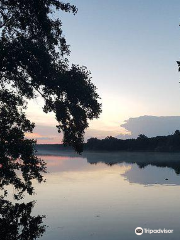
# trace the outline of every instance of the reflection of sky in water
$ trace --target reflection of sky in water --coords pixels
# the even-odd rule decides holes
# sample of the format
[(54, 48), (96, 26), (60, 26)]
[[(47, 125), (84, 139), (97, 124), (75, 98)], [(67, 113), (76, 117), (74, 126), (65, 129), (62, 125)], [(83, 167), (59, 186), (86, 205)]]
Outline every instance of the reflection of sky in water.
[[(150, 228), (163, 228), (174, 229), (174, 235), (159, 234), (157, 239), (179, 239), (180, 233), (179, 227), (180, 223), (180, 196), (179, 177), (172, 168), (158, 168), (154, 166), (149, 166), (141, 169), (135, 164), (125, 163), (121, 163), (110, 166), (104, 164), (100, 158), (101, 162), (97, 162), (93, 154), (94, 161), (98, 164), (89, 164), (90, 158), (80, 157), (56, 156), (41, 156), (48, 164), (48, 172), (46, 175), (47, 182), (44, 184), (35, 184), (37, 195), (33, 196), (37, 201), (35, 208), (35, 213), (45, 214), (46, 218), (45, 222), (49, 227), (42, 238), (43, 240), (47, 240), (51, 239), (56, 240), (88, 240), (92, 239), (97, 240), (103, 240), (136, 239), (134, 229), (138, 226)], [(156, 236), (146, 234), (142, 239), (151, 239)], [(149, 183), (149, 187), (144, 187)], [(166, 184), (176, 184), (174, 185), (164, 185)], [(112, 162), (112, 157), (109, 161)], [(167, 182), (165, 178), (169, 179)]]
[(124, 176), (129, 182), (133, 183), (137, 183), (146, 185), (157, 184), (176, 185), (180, 185), (180, 175), (177, 175), (174, 171), (173, 169), (156, 167), (154, 166), (150, 166), (150, 165), (142, 169), (140, 169), (135, 163), (133, 166), (132, 164), (131, 170), (126, 172), (123, 174), (121, 175)]

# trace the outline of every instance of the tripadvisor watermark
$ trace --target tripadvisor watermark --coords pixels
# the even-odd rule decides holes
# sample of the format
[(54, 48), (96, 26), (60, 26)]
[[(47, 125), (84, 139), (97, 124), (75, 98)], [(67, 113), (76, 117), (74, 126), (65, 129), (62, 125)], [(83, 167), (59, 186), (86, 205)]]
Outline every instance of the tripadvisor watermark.
[(142, 235), (143, 233), (148, 234), (163, 234), (161, 233), (165, 234), (169, 234), (173, 233), (173, 230), (171, 229), (164, 229), (166, 228), (162, 229), (153, 229), (145, 228), (137, 227), (135, 230), (135, 234), (138, 235)]

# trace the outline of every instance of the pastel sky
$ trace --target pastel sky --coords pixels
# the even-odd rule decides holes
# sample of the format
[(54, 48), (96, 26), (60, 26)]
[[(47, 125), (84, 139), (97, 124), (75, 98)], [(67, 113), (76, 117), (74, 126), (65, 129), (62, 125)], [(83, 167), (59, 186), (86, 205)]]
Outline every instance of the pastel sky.
[[(180, 86), (179, 81), (180, 77), (177, 66), (176, 61), (180, 59), (180, 0), (91, 0), (71, 0), (70, 2), (78, 7), (78, 12), (75, 16), (71, 14), (59, 12), (58, 15), (63, 23), (64, 34), (68, 42), (71, 46), (71, 52), (70, 61), (76, 64), (85, 65), (92, 73), (92, 81), (97, 86), (103, 107), (103, 111), (99, 119), (91, 122), (86, 134), (86, 138), (94, 136), (103, 137), (110, 135), (115, 136), (129, 133), (125, 128), (120, 126), (126, 120), (146, 115), (153, 116), (180, 116)], [(39, 98), (29, 103), (28, 117), (37, 124), (34, 135), (40, 142), (60, 142), (61, 138), (57, 134), (55, 126), (57, 125), (52, 113), (47, 115), (42, 112), (42, 102)]]

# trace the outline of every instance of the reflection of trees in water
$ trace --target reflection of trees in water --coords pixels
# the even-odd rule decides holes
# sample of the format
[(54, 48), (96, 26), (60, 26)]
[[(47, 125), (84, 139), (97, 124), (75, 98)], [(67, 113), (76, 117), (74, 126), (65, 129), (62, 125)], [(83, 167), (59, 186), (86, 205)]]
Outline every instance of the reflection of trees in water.
[[(27, 131), (31, 132), (33, 125), (27, 120), (22, 112), (18, 112), (21, 102), (18, 97), (14, 97), (7, 93), (0, 91), (0, 103), (3, 99), (4, 104), (0, 106), (1, 119), (0, 120), (0, 191), (1, 189), (0, 198), (0, 239), (5, 240), (31, 240), (36, 239), (42, 235), (45, 230), (45, 226), (41, 223), (44, 216), (31, 216), (31, 212), (35, 202), (25, 203), (13, 203), (7, 200), (5, 200), (8, 194), (7, 186), (13, 186), (16, 192), (13, 197), (18, 200), (23, 198), (23, 193), (27, 192), (28, 194), (32, 195), (34, 189), (32, 185), (32, 180), (36, 179), (39, 183), (43, 181), (43, 177), (42, 175), (46, 170), (44, 161), (36, 157), (34, 147), (35, 141), (26, 139), (24, 134)], [(19, 106), (14, 106), (17, 102)]]
[(110, 152), (102, 153), (97, 153), (93, 152), (91, 153), (87, 153), (83, 155), (87, 157), (87, 161), (91, 164), (96, 164), (100, 162), (104, 163), (110, 166), (121, 163), (129, 163), (131, 164), (136, 163), (139, 167), (140, 168), (144, 168), (149, 165), (163, 168), (167, 167), (172, 169), (174, 170), (176, 174), (180, 174), (180, 153), (174, 153), (176, 154), (170, 153), (142, 153), (144, 152), (138, 153), (127, 153), (123, 152), (109, 153)]
[[(33, 240), (39, 238), (45, 231), (45, 227), (42, 220), (46, 216), (31, 216), (32, 210), (36, 202), (22, 203), (16, 203), (14, 204), (6, 199), (8, 192), (5, 187), (9, 185), (13, 186), (16, 191), (16, 194), (14, 194), (14, 199), (18, 200), (23, 198), (23, 194), (26, 190), (29, 194), (33, 193), (32, 179), (37, 179), (40, 183), (43, 179), (41, 173), (42, 167), (44, 170), (44, 165), (40, 166), (33, 164), (28, 164), (24, 165), (20, 162), (16, 161), (14, 163), (11, 161), (9, 161), (0, 165), (0, 187), (1, 191), (0, 202), (0, 239), (5, 240)], [(16, 171), (20, 169), (22, 171)]]
[(45, 231), (45, 227), (43, 224), (43, 218), (46, 216), (31, 216), (32, 210), (36, 202), (22, 203), (14, 203), (14, 204), (10, 201), (6, 200), (8, 193), (7, 189), (4, 188), (9, 185), (13, 186), (16, 191), (16, 194), (14, 194), (14, 199), (18, 200), (23, 198), (23, 194), (26, 190), (29, 194), (33, 193), (32, 179), (37, 179), (40, 183), (43, 179), (43, 176), (41, 175), (41, 171), (44, 170), (44, 165), (40, 166), (32, 163), (34, 162), (25, 165), (18, 161), (13, 162), (9, 161), (1, 165), (0, 170), (0, 187), (1, 191), (0, 202), (0, 239), (5, 240), (33, 240), (38, 238), (42, 236)]
[(16, 191), (15, 195), (14, 193), (14, 198), (18, 200), (19, 199), (23, 198), (23, 193), (27, 191), (29, 193), (28, 194), (32, 195), (34, 191), (34, 189), (32, 185), (32, 180), (35, 179), (39, 182), (40, 182), (44, 181), (41, 172), (45, 172), (45, 165), (43, 161), (39, 164), (39, 159), (35, 156), (33, 155), (34, 159), (30, 158), (29, 163), (21, 161), (22, 160), (13, 160), (9, 159), (7, 160), (5, 156), (4, 159), (6, 159), (1, 161), (2, 157), (1, 159), (0, 157), (0, 162), (4, 162), (1, 164), (0, 171), (0, 190), (4, 190), (4, 196), (6, 196), (7, 192), (6, 188), (8, 185), (12, 185)]
[(45, 216), (31, 216), (31, 213), (34, 206), (35, 202), (23, 203), (18, 203), (12, 204), (12, 202), (2, 199), (0, 201), (0, 239), (7, 240), (31, 240), (36, 239), (42, 236), (45, 231), (45, 227), (43, 224), (42, 220)]
[(44, 161), (38, 158), (35, 153), (34, 147), (35, 141), (26, 139), (25, 136), (25, 132), (31, 132), (33, 128), (33, 124), (27, 119), (21, 109), (22, 105), (21, 99), (17, 96), (12, 95), (6, 91), (0, 91), (0, 103), (3, 101), (3, 105), (0, 104), (0, 116), (1, 114), (0, 123), (0, 188), (1, 192), (0, 197), (0, 239), (5, 240), (32, 240), (37, 238), (43, 234), (45, 228), (42, 224), (42, 220), (43, 216), (38, 216), (34, 217), (30, 215), (35, 202), (25, 203), (18, 203), (14, 204), (4, 198), (8, 196), (7, 186), (13, 186), (16, 192), (13, 197), (17, 200), (24, 198), (22, 194), (26, 192), (32, 196), (34, 189), (32, 184), (32, 180), (36, 180), (39, 182), (43, 181), (42, 173), (46, 172), (46, 169)]
[(144, 168), (149, 165), (158, 167), (165, 168), (167, 167), (173, 169), (178, 176), (180, 173), (180, 163), (174, 162), (170, 162), (166, 163), (168, 162), (162, 163), (164, 162), (160, 163), (156, 162), (157, 163), (145, 163), (147, 164), (143, 163), (138, 163), (136, 164), (140, 167), (138, 168)]
[[(0, 153), (0, 188), (1, 192), (0, 197), (0, 239), (5, 240), (33, 240), (38, 238), (45, 232), (45, 227), (42, 222), (43, 216), (31, 216), (31, 212), (36, 202), (22, 203), (17, 203), (13, 204), (11, 201), (5, 200), (8, 194), (6, 187), (12, 185), (16, 192), (14, 195), (14, 199), (18, 200), (23, 198), (23, 193), (26, 192), (32, 195), (34, 190), (32, 184), (32, 180), (35, 179), (39, 182), (43, 182), (43, 177), (41, 172), (45, 172), (45, 167), (44, 162), (38, 159), (34, 154), (33, 150), (32, 145), (28, 146), (29, 141), (28, 139), (26, 149), (21, 148), (21, 152), (26, 151), (21, 156), (24, 160), (15, 160), (15, 157), (9, 156), (7, 153), (6, 149)], [(29, 154), (32, 156), (28, 160)]]
[[(5, 240), (33, 240), (39, 238), (45, 231), (45, 227), (42, 220), (46, 216), (31, 216), (32, 210), (36, 202), (22, 203), (17, 203), (13, 204), (11, 201), (5, 200), (8, 194), (6, 187), (11, 184), (16, 191), (13, 197), (17, 200), (24, 198), (23, 194), (26, 190), (31, 196), (34, 190), (32, 184), (32, 180), (35, 179), (39, 182), (43, 182), (43, 177), (41, 173), (45, 171), (44, 161), (39, 162), (39, 160), (35, 155), (24, 163), (20, 160), (16, 161), (12, 158), (7, 159), (6, 157), (2, 158), (3, 152), (1, 152), (0, 157), (0, 188), (1, 192), (0, 201), (0, 239)], [(29, 153), (26, 153), (27, 158)], [(24, 150), (28, 150), (28, 146), (27, 148)], [(41, 163), (39, 165), (36, 163)], [(32, 160), (32, 163), (29, 162)]]

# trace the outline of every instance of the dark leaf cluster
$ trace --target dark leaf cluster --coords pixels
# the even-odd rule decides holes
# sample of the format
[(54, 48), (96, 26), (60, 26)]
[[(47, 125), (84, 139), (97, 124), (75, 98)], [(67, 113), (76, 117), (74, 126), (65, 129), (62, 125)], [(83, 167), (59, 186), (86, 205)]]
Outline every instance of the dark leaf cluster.
[(33, 192), (32, 180), (37, 179), (39, 183), (43, 181), (42, 173), (46, 171), (45, 165), (44, 161), (38, 158), (34, 149), (35, 141), (33, 140), (29, 140), (25, 138), (25, 133), (33, 131), (34, 124), (27, 120), (25, 115), (23, 111), (24, 103), (20, 97), (9, 91), (2, 89), (0, 91), (0, 151), (0, 189), (4, 190), (6, 185), (13, 185), (17, 192), (14, 196), (21, 199), (23, 192), (27, 191), (31, 195)]
[(96, 88), (91, 81), (90, 73), (87, 68), (76, 65), (69, 66), (68, 57), (70, 51), (62, 31), (62, 21), (57, 17), (59, 13), (53, 14), (60, 10), (67, 12), (72, 12), (74, 15), (77, 11), (77, 8), (69, 3), (63, 3), (58, 0), (0, 0), (0, 24), (1, 28), (0, 35), (0, 82), (6, 86), (10, 86), (21, 97), (32, 99), (40, 94), (44, 100), (44, 110), (46, 113), (51, 112), (55, 113), (58, 124), (58, 130), (64, 132), (64, 144), (73, 146), (78, 153), (82, 151), (84, 132), (88, 125), (88, 120), (98, 117), (101, 111), (101, 105), (98, 101), (99, 96), (96, 91)]

